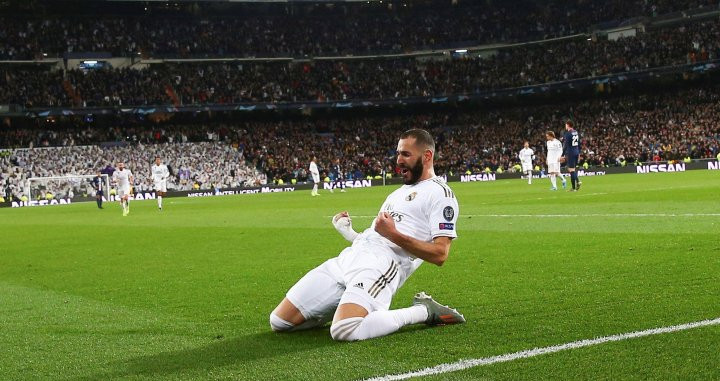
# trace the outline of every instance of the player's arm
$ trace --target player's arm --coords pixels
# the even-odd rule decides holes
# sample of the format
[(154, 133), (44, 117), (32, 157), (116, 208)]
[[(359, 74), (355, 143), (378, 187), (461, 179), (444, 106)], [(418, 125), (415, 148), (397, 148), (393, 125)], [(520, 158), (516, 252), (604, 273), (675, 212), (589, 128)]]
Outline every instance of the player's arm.
[(333, 225), (338, 232), (349, 242), (353, 242), (359, 234), (353, 229), (350, 217), (348, 211), (344, 211), (335, 215), (332, 220)]
[(452, 241), (451, 237), (440, 236), (436, 237), (430, 242), (422, 241), (399, 232), (396, 227), (394, 219), (387, 212), (381, 212), (375, 220), (375, 230), (380, 234), (389, 240), (415, 256), (427, 262), (433, 263), (438, 266), (442, 266), (448, 257)]

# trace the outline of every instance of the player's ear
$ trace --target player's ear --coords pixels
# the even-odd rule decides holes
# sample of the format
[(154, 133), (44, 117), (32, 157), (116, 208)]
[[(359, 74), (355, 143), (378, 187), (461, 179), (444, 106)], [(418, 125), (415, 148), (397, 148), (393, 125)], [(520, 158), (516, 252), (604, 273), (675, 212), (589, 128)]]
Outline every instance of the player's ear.
[(424, 161), (429, 162), (433, 159), (434, 154), (433, 153), (430, 149), (426, 149), (424, 152), (424, 156), (423, 154)]

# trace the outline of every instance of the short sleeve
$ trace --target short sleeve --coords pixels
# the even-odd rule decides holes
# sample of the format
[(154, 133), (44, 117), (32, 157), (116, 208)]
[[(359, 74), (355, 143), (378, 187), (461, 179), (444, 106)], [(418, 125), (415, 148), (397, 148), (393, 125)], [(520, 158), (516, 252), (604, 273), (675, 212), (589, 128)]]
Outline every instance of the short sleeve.
[(447, 186), (446, 190), (434, 194), (430, 204), (429, 217), (430, 229), (432, 238), (441, 237), (457, 238), (456, 225), (459, 213), (459, 208), (457, 199), (452, 191)]

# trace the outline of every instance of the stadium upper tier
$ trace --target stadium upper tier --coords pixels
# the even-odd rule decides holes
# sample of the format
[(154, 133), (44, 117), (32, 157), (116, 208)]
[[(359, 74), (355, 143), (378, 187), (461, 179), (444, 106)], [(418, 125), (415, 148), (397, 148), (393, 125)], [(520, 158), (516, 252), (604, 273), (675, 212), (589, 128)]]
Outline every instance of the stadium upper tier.
[[(440, 174), (509, 170), (518, 162), (517, 154), (526, 139), (537, 154), (536, 164), (544, 168), (545, 146), (544, 131), (551, 130), (560, 135), (567, 117), (573, 118), (580, 132), (582, 144), (581, 164), (587, 162), (591, 165), (619, 165), (623, 162), (715, 157), (720, 151), (720, 89), (715, 87), (690, 90), (668, 94), (566, 103), (547, 106), (531, 106), (467, 113), (427, 114), (408, 116), (296, 121), (252, 121), (182, 125), (169, 124), (107, 128), (77, 126), (67, 129), (0, 129), (0, 146), (36, 148), (0, 151), (0, 183), (4, 191), (12, 183), (16, 188), (27, 177), (60, 175), (70, 173), (93, 173), (118, 160), (124, 160), (132, 170), (147, 175), (154, 155), (161, 155), (173, 169), (173, 185), (192, 186), (198, 181), (200, 189), (282, 179), (287, 183), (307, 180), (309, 158), (317, 156), (322, 175), (332, 177), (331, 163), (339, 158), (346, 178), (362, 178), (379, 175), (384, 171), (397, 174), (394, 147), (401, 132), (413, 126), (428, 129), (437, 139), (436, 172)], [(103, 143), (104, 147), (77, 148), (81, 145), (95, 145), (101, 142), (120, 142), (124, 147), (112, 148), (118, 143)], [(139, 184), (150, 186), (141, 176)], [(65, 146), (62, 150), (42, 147)]]
[(340, 60), (297, 62), (251, 62), (155, 64), (139, 70), (130, 68), (89, 70), (50, 71), (35, 67), (0, 66), (0, 104), (18, 104), (27, 107), (77, 107), (163, 105), (202, 105), (250, 102), (286, 102), (339, 101), (361, 99), (392, 99), (419, 96), (435, 96), (472, 93), (617, 73), (630, 72), (652, 68), (713, 60), (720, 57), (720, 21), (712, 20), (654, 30), (632, 37), (609, 40), (588, 41), (584, 38), (504, 48), (489, 57), (470, 57), (445, 59), (394, 58), (371, 60)]
[(594, 1), (577, 0), (563, 1), (505, 0), (483, 1), (420, 0), (416, 1), (399, 1), (326, 5), (251, 4), (223, 5), (217, 8), (213, 4), (184, 6), (176, 8), (151, 4), (132, 4), (137, 11), (112, 9), (104, 10), (96, 4), (92, 10), (68, 9), (52, 4), (44, 6), (42, 2), (29, 2), (27, 8), (7, 8), (0, 17), (0, 59), (11, 60), (41, 59), (45, 57), (62, 57), (64, 53), (91, 52), (108, 52), (115, 56), (141, 57), (294, 57), (401, 52), (433, 48), (451, 48), (456, 46), (535, 40), (588, 32), (592, 25), (638, 17), (649, 17), (670, 12), (701, 8), (717, 9), (717, 0), (624, 0)]

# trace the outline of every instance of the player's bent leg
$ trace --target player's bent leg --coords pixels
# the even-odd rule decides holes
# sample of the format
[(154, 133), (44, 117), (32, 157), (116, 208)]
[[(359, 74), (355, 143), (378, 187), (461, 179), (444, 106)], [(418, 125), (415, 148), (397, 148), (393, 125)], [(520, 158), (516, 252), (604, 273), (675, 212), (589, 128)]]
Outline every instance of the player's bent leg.
[(269, 318), (271, 329), (276, 332), (291, 331), (292, 329), (305, 323), (305, 318), (297, 307), (296, 307), (285, 297), (278, 306), (274, 309)]
[(309, 272), (290, 288), (286, 296), (270, 315), (270, 326), (275, 331), (297, 331), (321, 326), (330, 321), (338, 306), (341, 297), (345, 289), (342, 285), (342, 277), (337, 262), (337, 258), (332, 258)]
[[(347, 285), (352, 285), (343, 294), (333, 320), (330, 333), (332, 338), (337, 341), (349, 341), (364, 340), (384, 336), (395, 332), (407, 325), (422, 323), (428, 319), (428, 309), (422, 305), (415, 305), (411, 307), (393, 310), (388, 310), (393, 296), (400, 285), (399, 279), (395, 276), (397, 267), (396, 263), (391, 263), (389, 269), (384, 273), (376, 269), (369, 269), (355, 276)], [(381, 270), (385, 270), (383, 265), (379, 266)]]
[[(337, 341), (354, 341), (370, 339), (388, 335), (397, 331), (407, 325), (422, 323), (428, 320), (428, 311), (426, 307), (421, 305), (417, 305), (407, 308), (392, 310), (379, 310), (368, 313), (362, 306), (349, 304), (345, 304), (340, 306), (350, 306), (358, 312), (361, 308), (365, 313), (365, 317), (355, 316), (347, 316), (337, 314), (331, 327), (331, 337)], [(350, 315), (358, 315), (361, 313), (356, 313)]]

